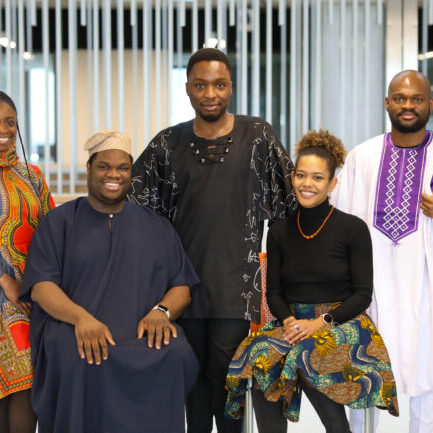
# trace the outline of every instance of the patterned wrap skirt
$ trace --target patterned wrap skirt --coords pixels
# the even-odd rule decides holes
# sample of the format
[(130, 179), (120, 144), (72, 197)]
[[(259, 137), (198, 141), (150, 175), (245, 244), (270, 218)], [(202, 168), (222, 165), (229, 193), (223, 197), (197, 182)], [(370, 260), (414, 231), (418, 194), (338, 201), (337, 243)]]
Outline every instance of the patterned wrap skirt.
[(0, 288), (0, 400), (12, 393), (31, 388), (33, 380), (33, 368), (31, 360), (31, 355), (29, 337), (30, 318), (23, 313), (13, 304), (7, 300), (2, 290)]
[[(283, 416), (294, 422), (298, 421), (301, 399), (301, 388), (298, 381), (300, 375), (307, 384), (318, 390), (334, 401), (355, 409), (359, 409), (376, 406), (381, 409), (387, 409), (392, 415), (399, 416), (396, 387), (387, 350), (381, 336), (370, 318), (365, 314), (360, 314), (351, 320), (337, 326), (324, 328), (292, 347), (284, 338), (284, 329), (280, 322), (273, 321), (244, 339), (239, 346), (229, 367), (226, 384), (228, 395), (225, 411), (226, 416), (230, 418), (239, 418), (243, 415), (248, 379), (253, 378), (255, 387), (260, 389), (269, 401), (283, 401)], [(313, 319), (339, 305), (340, 304), (292, 304), (291, 308), (296, 319)]]

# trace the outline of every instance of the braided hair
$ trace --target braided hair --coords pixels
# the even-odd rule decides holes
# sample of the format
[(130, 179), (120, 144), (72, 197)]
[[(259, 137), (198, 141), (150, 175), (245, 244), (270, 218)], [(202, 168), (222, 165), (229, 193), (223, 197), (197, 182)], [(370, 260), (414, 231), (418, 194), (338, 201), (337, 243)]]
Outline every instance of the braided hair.
[[(20, 129), (19, 124), (17, 119), (17, 130), (24, 158), (28, 176), (31, 184), (37, 196), (41, 196), (38, 189), (35, 185), (33, 181), (30, 173), (29, 166), (27, 161), (26, 154)], [(16, 106), (14, 102), (11, 97), (4, 92), (0, 90), (0, 103), (4, 103), (8, 105), (13, 109), (17, 116), (18, 117)]]

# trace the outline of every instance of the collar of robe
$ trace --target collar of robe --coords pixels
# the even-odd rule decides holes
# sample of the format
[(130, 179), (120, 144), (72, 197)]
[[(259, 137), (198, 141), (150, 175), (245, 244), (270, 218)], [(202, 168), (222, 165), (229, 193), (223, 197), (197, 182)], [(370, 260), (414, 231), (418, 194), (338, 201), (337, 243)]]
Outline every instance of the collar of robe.
[(210, 163), (223, 163), (229, 158), (230, 149), (233, 144), (233, 140), (231, 136), (227, 136), (222, 139), (220, 138), (213, 140), (209, 140), (201, 139), (197, 140), (191, 139), (188, 145), (190, 148), (192, 153), (197, 159), (201, 164)]
[(15, 165), (18, 161), (18, 157), (17, 155), (15, 146), (11, 146), (7, 151), (0, 152), (0, 167), (9, 167)]

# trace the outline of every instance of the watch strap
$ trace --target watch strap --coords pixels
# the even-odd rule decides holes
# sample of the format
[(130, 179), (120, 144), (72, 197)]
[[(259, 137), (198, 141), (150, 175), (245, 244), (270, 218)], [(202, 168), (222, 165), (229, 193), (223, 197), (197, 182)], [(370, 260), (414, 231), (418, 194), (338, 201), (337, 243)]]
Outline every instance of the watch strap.
[(166, 314), (168, 319), (170, 320), (170, 314), (169, 309), (165, 306), (161, 304), (157, 304), (152, 310), (158, 310)]

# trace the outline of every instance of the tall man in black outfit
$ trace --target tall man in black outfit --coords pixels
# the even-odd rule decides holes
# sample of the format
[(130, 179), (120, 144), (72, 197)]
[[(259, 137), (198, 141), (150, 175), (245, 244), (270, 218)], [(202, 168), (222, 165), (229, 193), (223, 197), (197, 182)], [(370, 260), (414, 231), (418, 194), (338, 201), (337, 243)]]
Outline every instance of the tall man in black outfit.
[(200, 286), (193, 290), (191, 306), (182, 317), (181, 324), (199, 360), (200, 368), (199, 381), (187, 400), (188, 433), (211, 433), (214, 415), (219, 433), (241, 432), (241, 422), (225, 419), (223, 413), (227, 393), (224, 387), (228, 365), (238, 345), (249, 332), (250, 320), (259, 318), (260, 304), (259, 252), (265, 219), (283, 218), (293, 207), (294, 199), (290, 181), (291, 161), (269, 124), (259, 118), (236, 115), (227, 112), (232, 93), (231, 66), (228, 57), (219, 50), (206, 48), (198, 51), (190, 58), (187, 68), (186, 90), (196, 114), (195, 119), (163, 130), (153, 139), (134, 165), (132, 189), (128, 200), (150, 207), (170, 219), (181, 239), (185, 249), (201, 280)]

